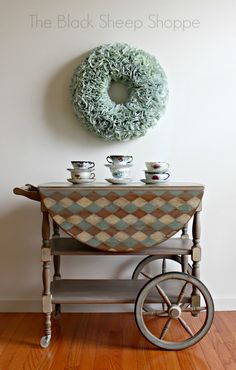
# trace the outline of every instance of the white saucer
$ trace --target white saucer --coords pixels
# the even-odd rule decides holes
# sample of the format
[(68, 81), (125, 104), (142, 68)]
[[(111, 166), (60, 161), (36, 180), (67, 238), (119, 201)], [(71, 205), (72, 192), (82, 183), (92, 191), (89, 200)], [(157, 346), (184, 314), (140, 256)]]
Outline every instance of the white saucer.
[(130, 183), (134, 180), (130, 178), (119, 179), (111, 178), (107, 179), (104, 179), (107, 181), (112, 184), (123, 185), (125, 185)]
[(125, 164), (127, 165), (121, 164), (104, 164), (105, 166), (111, 168), (111, 167), (119, 169), (120, 168), (130, 168), (134, 165), (132, 164)]
[(91, 172), (95, 170), (95, 167), (88, 169), (71, 168), (67, 168), (68, 171), (75, 172)]
[(73, 184), (86, 184), (94, 182), (96, 180), (95, 178), (91, 179), (85, 179), (73, 180), (70, 178), (71, 179), (67, 179), (67, 181)]
[(161, 171), (157, 169), (158, 170), (150, 170), (152, 171), (146, 170), (142, 170), (146, 173), (157, 174), (162, 174), (167, 173), (166, 169), (165, 171)]
[(149, 180), (149, 181), (145, 179), (140, 179), (140, 181), (146, 184), (150, 184), (148, 185), (152, 184), (155, 184), (168, 182), (169, 179), (163, 180)]

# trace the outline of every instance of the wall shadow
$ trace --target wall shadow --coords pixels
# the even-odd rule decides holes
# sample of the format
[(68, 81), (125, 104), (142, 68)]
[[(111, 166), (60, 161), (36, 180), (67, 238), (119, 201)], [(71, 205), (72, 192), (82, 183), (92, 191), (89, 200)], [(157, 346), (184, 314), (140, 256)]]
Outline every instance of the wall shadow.
[(65, 143), (69, 143), (71, 145), (79, 145), (82, 149), (88, 145), (99, 148), (101, 147), (114, 145), (99, 138), (94, 134), (88, 131), (75, 115), (73, 108), (69, 89), (71, 78), (75, 69), (85, 58), (89, 52), (88, 52), (69, 62), (58, 69), (49, 82), (45, 93), (44, 104), (44, 121), (49, 130), (55, 135), (57, 139)]
[[(2, 243), (0, 265), (1, 276), (0, 289), (0, 293), (2, 297), (8, 297), (10, 292), (12, 296), (22, 297), (20, 296), (35, 296), (35, 289), (39, 290), (35, 283), (34, 283), (38, 278), (39, 269), (41, 269), (40, 257), (41, 239), (41, 221), (39, 204), (34, 204), (25, 204), (15, 209), (1, 217), (0, 222), (1, 241)], [(19, 281), (25, 281), (25, 284), (19, 283)], [(34, 280), (35, 273), (38, 277)]]

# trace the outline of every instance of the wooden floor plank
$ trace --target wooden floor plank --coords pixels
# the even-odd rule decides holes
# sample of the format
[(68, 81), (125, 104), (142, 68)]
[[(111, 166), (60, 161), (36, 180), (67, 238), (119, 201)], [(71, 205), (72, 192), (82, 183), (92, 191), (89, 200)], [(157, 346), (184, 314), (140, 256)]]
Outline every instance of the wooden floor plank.
[(137, 328), (133, 314), (129, 313), (125, 314), (84, 313), (78, 314), (62, 314), (61, 320), (53, 320), (52, 324), (53, 334), (50, 346), (46, 349), (40, 349), (39, 342), (44, 330), (44, 314), (0, 314), (0, 370), (114, 370), (236, 370), (236, 312), (217, 312), (211, 330), (199, 343), (192, 347), (181, 351), (166, 351), (156, 348), (144, 338)]

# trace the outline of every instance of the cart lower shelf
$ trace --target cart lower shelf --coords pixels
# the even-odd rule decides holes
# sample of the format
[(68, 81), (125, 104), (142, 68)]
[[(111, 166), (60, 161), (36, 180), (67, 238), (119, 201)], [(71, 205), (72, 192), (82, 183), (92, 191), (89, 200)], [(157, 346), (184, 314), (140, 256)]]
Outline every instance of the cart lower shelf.
[[(129, 303), (133, 303), (136, 301), (138, 294), (147, 282), (147, 280), (128, 280), (124, 279), (114, 280), (103, 279), (99, 280), (72, 280), (63, 279), (61, 280), (54, 280), (51, 284), (52, 303), (57, 304), (108, 304)], [(176, 295), (181, 289), (183, 285), (181, 281), (175, 280), (171, 286), (166, 286), (166, 288), (164, 283), (162, 288), (163, 288), (171, 301), (176, 301), (177, 297)], [(155, 288), (148, 294), (148, 303), (162, 303), (163, 299)], [(190, 301), (190, 292), (185, 292), (184, 302)]]

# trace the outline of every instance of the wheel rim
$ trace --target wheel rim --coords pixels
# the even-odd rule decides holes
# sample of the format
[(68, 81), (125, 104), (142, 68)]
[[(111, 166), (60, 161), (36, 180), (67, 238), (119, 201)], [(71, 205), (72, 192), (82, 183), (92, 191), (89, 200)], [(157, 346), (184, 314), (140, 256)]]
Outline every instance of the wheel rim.
[[(214, 312), (214, 306), (212, 298), (208, 290), (203, 283), (194, 277), (187, 274), (176, 272), (160, 275), (147, 282), (138, 295), (135, 306), (135, 316), (138, 327), (142, 334), (153, 344), (161, 348), (172, 350), (177, 350), (186, 348), (192, 346), (204, 337), (210, 328), (213, 320)], [(202, 303), (197, 308), (190, 305), (192, 292), (200, 294)], [(147, 307), (146, 300), (155, 297), (155, 291), (157, 291), (155, 300), (155, 305), (156, 309), (147, 311)], [(175, 292), (175, 296), (168, 294), (173, 283), (179, 287)], [(164, 301), (166, 309), (161, 308)], [(198, 318), (192, 316), (198, 312)]]
[[(143, 270), (145, 267), (146, 266), (152, 262), (156, 261), (163, 260), (162, 265), (162, 273), (164, 273), (167, 271), (164, 271), (166, 267), (164, 261), (166, 262), (168, 260), (176, 262), (181, 265), (181, 257), (177, 255), (172, 255), (174, 256), (149, 256), (143, 259), (136, 267), (133, 273), (132, 278), (133, 279), (138, 279), (142, 274), (142, 278), (144, 277), (150, 280), (152, 278), (157, 275), (158, 274), (156, 274), (152, 276), (149, 274), (145, 276), (143, 273), (145, 273)], [(190, 264), (188, 264), (188, 274), (192, 275), (192, 268)]]

